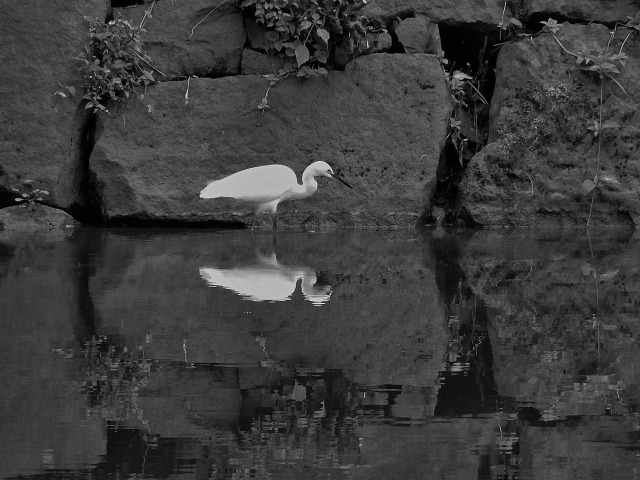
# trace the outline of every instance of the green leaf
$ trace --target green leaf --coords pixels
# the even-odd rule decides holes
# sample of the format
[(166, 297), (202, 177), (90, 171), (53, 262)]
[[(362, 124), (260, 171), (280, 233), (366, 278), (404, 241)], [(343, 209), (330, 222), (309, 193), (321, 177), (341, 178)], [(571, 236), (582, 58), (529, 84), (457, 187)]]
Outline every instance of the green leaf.
[[(317, 31), (318, 36), (324, 41), (324, 43), (328, 45), (328, 42), (330, 38), (330, 34), (327, 30), (320, 28), (318, 28)], [(327, 62), (322, 62), (325, 63)]]
[(582, 274), (586, 276), (593, 275), (597, 272), (596, 271), (589, 263), (587, 263), (581, 266), (581, 270)]
[(589, 179), (585, 179), (582, 183), (582, 189), (585, 195), (589, 193), (596, 187), (596, 183), (593, 181)]
[(619, 270), (609, 270), (604, 273), (598, 276), (601, 281), (605, 281), (613, 279), (619, 272)]
[(601, 129), (607, 129), (616, 128), (620, 128), (620, 124), (615, 121), (611, 120), (608, 120), (602, 123)]
[(466, 80), (471, 80), (474, 78), (458, 70), (456, 70), (453, 74), (452, 76), (457, 80), (463, 81)]
[(614, 186), (620, 186), (621, 184), (619, 180), (614, 176), (610, 174), (602, 174), (599, 179), (599, 182), (601, 182), (607, 185)]
[(557, 21), (552, 18), (550, 18), (546, 21), (541, 21), (540, 23), (547, 27), (550, 32), (554, 34), (559, 30), (559, 27)]
[(298, 66), (299, 67), (300, 67), (309, 60), (309, 52), (308, 48), (304, 45), (299, 45), (295, 50), (295, 55)]

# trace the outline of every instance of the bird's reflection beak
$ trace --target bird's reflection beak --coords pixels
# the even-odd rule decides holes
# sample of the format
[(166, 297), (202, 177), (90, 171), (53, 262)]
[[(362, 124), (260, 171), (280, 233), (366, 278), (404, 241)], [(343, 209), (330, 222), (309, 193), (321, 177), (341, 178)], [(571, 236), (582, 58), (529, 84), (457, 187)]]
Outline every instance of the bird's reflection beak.
[(337, 180), (346, 186), (350, 188), (353, 188), (348, 182), (337, 176), (333, 175), (330, 177)]

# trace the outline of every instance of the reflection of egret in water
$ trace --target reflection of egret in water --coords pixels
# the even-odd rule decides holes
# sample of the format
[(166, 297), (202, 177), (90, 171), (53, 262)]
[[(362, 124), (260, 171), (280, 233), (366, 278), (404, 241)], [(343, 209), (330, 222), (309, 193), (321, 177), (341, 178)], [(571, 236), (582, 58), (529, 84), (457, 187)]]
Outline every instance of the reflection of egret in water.
[(329, 301), (331, 293), (331, 285), (319, 284), (315, 269), (297, 266), (292, 267), (280, 264), (277, 260), (276, 255), (266, 256), (259, 254), (257, 263), (230, 268), (200, 267), (200, 274), (209, 286), (215, 286), (234, 291), (245, 299), (258, 302), (263, 301), (277, 302), (290, 300), (297, 287), (298, 282), (301, 281), (301, 288), (304, 298), (317, 306), (321, 305)]

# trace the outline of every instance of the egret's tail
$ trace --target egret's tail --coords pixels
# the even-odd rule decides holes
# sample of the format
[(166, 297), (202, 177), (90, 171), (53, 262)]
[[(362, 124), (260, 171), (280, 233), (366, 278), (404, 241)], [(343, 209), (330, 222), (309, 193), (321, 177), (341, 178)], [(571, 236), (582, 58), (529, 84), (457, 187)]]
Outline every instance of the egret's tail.
[(218, 198), (228, 196), (228, 192), (226, 190), (225, 184), (220, 181), (214, 181), (210, 183), (200, 192), (199, 197), (202, 198)]

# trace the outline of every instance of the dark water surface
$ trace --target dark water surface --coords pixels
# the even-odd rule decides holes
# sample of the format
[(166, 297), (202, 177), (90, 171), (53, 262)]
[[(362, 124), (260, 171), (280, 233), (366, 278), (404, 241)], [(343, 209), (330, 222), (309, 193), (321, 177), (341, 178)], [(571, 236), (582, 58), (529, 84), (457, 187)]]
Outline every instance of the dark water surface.
[(301, 233), (281, 232), (274, 246), (270, 233), (188, 230), (102, 230), (81, 228), (63, 235), (0, 237), (0, 478), (143, 479), (631, 479), (640, 478), (640, 236), (627, 231), (577, 231), (560, 233), (475, 231), (414, 233), (408, 230)]

